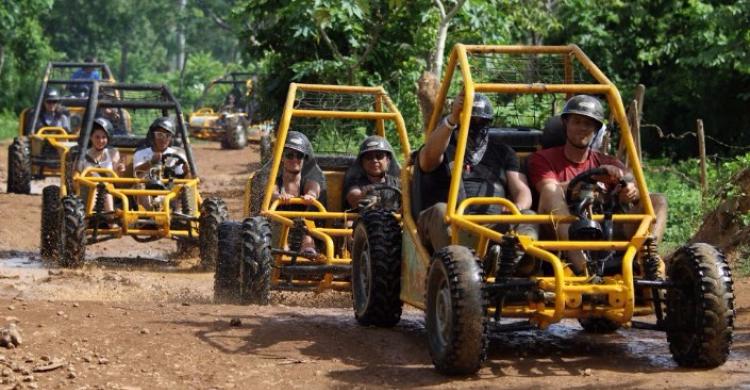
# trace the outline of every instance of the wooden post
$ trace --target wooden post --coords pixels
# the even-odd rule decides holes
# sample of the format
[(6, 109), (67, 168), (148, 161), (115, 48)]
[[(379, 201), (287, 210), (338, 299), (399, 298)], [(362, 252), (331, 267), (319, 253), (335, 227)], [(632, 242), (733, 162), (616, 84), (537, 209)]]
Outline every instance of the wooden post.
[(636, 149), (636, 153), (639, 161), (642, 161), (641, 135), (640, 126), (640, 109), (637, 100), (634, 100), (631, 105), (632, 110), (632, 114), (631, 131)]
[(699, 150), (700, 166), (700, 180), (701, 192), (704, 197), (707, 192), (707, 173), (706, 158), (705, 139), (704, 128), (703, 123), (701, 119), (697, 119), (697, 133)]
[(634, 120), (634, 125), (632, 126), (634, 134), (634, 138), (636, 149), (638, 150), (639, 160), (641, 160), (642, 154), (642, 148), (640, 126), (642, 118), (646, 87), (642, 84), (638, 84), (636, 87), (634, 100), (635, 100), (634, 106), (638, 109), (635, 113)]
[[(638, 103), (637, 104), (638, 112), (641, 113), (643, 112), (643, 107), (645, 96), (645, 86), (642, 84), (638, 84), (635, 91), (635, 99)], [(637, 119), (640, 121), (641, 117)]]

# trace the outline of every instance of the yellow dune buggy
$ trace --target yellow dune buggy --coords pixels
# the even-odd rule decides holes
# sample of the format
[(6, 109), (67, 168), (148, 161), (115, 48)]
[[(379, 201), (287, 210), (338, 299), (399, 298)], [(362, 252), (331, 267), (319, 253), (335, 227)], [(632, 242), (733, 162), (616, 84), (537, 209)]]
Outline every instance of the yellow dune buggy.
[[(404, 208), (401, 220), (385, 213), (361, 216), (354, 235), (353, 269), (364, 270), (353, 275), (355, 317), (365, 325), (392, 326), (399, 321), (403, 302), (425, 311), (428, 345), (435, 368), (444, 374), (470, 374), (477, 371), (486, 357), (489, 333), (537, 328), (543, 329), (566, 318), (578, 319), (585, 332), (612, 332), (622, 326), (665, 331), (672, 356), (679, 365), (689, 367), (715, 367), (726, 362), (732, 340), (734, 313), (733, 284), (730, 269), (722, 253), (708, 244), (696, 243), (679, 248), (671, 259), (665, 273), (652, 236), (655, 215), (618, 89), (577, 46), (470, 46), (458, 44), (453, 48), (428, 129), (434, 129), (446, 109), (446, 98), (463, 91), (466, 97), (456, 141), (456, 150), (447, 202), (446, 223), (450, 226), (452, 244), (433, 253), (420, 241), (416, 221), (422, 206), (419, 173), (413, 161), (401, 172)], [(566, 100), (576, 94), (603, 96), (614, 119), (609, 128), (618, 129), (641, 197), (643, 213), (624, 213), (612, 207), (615, 192), (605, 193), (595, 180), (596, 172), (587, 171), (570, 181), (579, 190), (569, 198), (579, 206), (572, 216), (523, 214), (506, 198), (479, 197), (457, 200), (472, 107), (475, 92), (487, 95), (495, 104), (494, 135), (516, 149), (521, 160), (529, 153), (521, 150), (531, 144), (541, 149), (542, 124), (546, 118), (555, 115)], [(542, 229), (560, 223), (571, 223), (571, 241), (560, 241), (553, 236), (540, 239), (517, 233), (512, 227), (524, 223), (538, 224)], [(588, 264), (583, 274), (574, 274), (562, 258), (564, 251), (583, 250)], [(468, 212), (470, 205), (493, 205), (504, 206), (505, 214), (475, 215)], [(620, 238), (610, 233), (628, 225), (633, 232)], [(503, 234), (491, 228), (497, 224), (507, 224), (512, 228)], [(656, 320), (650, 323), (634, 320), (651, 314)], [(499, 246), (499, 253), (488, 250)]]
[[(248, 141), (259, 143), (264, 150), (270, 150), (271, 134), (274, 126), (272, 121), (258, 121), (254, 118), (258, 116), (258, 108), (253, 96), (253, 78), (250, 73), (242, 72), (232, 72), (210, 82), (206, 87), (201, 97), (196, 104), (196, 109), (189, 117), (188, 126), (191, 135), (195, 138), (220, 142), (222, 149), (241, 149), (245, 147)], [(207, 107), (206, 101), (210, 102)]]
[[(400, 158), (406, 158), (410, 151), (408, 139), (401, 115), (382, 87), (371, 87), (292, 84), (289, 89), (272, 158), (268, 164), (249, 178), (245, 196), (245, 206), (249, 205), (252, 191), (260, 187), (262, 195), (260, 205), (253, 209), (246, 208), (248, 218), (241, 222), (223, 222), (219, 228), (219, 252), (215, 275), (214, 293), (216, 301), (267, 304), (271, 289), (323, 291), (327, 289), (346, 290), (350, 288), (351, 257), (349, 243), (352, 233), (351, 223), (357, 220), (358, 213), (344, 204), (343, 184), (347, 170), (355, 164), (357, 148), (367, 135), (375, 134), (398, 141)], [(293, 130), (303, 134), (313, 142), (302, 169), (302, 175), (317, 175), (321, 181), (322, 192), (314, 204), (300, 210), (286, 210), (277, 200), (272, 201), (274, 186), (281, 174), (282, 153), (289, 134)], [(305, 235), (311, 236), (317, 243), (318, 255), (305, 254), (301, 249), (301, 243)], [(292, 198), (291, 207), (303, 204), (300, 198)], [(265, 180), (253, 180), (260, 176)]]
[[(62, 267), (76, 267), (84, 264), (86, 245), (128, 236), (139, 242), (148, 242), (166, 238), (176, 240), (178, 251), (184, 251), (199, 245), (202, 266), (213, 268), (217, 252), (216, 231), (219, 224), (228, 217), (226, 204), (218, 197), (202, 198), (198, 190), (199, 180), (180, 106), (165, 85), (108, 83), (102, 84), (96, 82), (91, 85), (93, 93), (79, 103), (84, 113), (78, 145), (60, 157), (64, 172), (71, 172), (72, 177), (63, 177), (60, 185), (46, 186), (43, 191), (40, 252), (44, 258), (57, 261)], [(125, 109), (132, 121), (133, 134), (123, 135), (110, 134), (108, 146), (117, 149), (127, 169), (119, 174), (112, 168), (92, 161), (87, 151), (96, 113), (105, 108)], [(168, 149), (163, 152), (160, 161), (152, 161), (148, 170), (141, 175), (134, 172), (134, 155), (151, 148), (154, 139), (149, 128), (157, 117), (172, 123), (175, 132)], [(108, 196), (112, 199), (112, 209), (107, 211)]]
[[(22, 111), (18, 121), (18, 135), (8, 147), (8, 192), (29, 194), (32, 180), (48, 177), (60, 176), (60, 156), (63, 151), (75, 144), (82, 121), (83, 109), (75, 103), (85, 98), (90, 88), (91, 80), (72, 78), (75, 71), (82, 68), (92, 68), (98, 70), (104, 80), (114, 80), (107, 65), (103, 63), (85, 63), (49, 62), (45, 70), (40, 89), (35, 105)], [(70, 128), (43, 126), (42, 115), (44, 111), (44, 103), (53, 89), (56, 101), (69, 116)]]

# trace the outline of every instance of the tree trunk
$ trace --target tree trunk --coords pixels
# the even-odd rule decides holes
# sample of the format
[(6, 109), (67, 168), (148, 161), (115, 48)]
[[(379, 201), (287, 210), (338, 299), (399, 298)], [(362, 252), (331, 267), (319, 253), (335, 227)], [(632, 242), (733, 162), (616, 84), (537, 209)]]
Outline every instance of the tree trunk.
[(446, 12), (443, 2), (443, 0), (434, 0), (434, 4), (438, 9), (441, 18), (439, 22), (436, 40), (435, 49), (428, 58), (427, 70), (421, 76), (418, 81), (418, 89), (417, 94), (423, 122), (423, 131), (427, 131), (426, 127), (434, 109), (440, 84), (440, 77), (444, 60), (444, 55), (448, 29), (450, 25), (450, 21), (462, 7), (466, 0), (458, 0), (450, 11)]
[(5, 47), (3, 44), (0, 44), (0, 76), (2, 75), (5, 57), (4, 55)]
[(119, 79), (118, 81), (122, 82), (126, 82), (127, 72), (127, 59), (129, 48), (127, 42), (121, 42), (121, 53), (119, 75)]
[(435, 57), (430, 70), (436, 77), (442, 73), (442, 68), (444, 60), (444, 54), (448, 28), (450, 24), (448, 19), (442, 19), (438, 27), (436, 46), (434, 57)]
[[(177, 45), (178, 47), (177, 59), (176, 63), (179, 70), (182, 71), (185, 63), (186, 57), (185, 50), (186, 52), (186, 42), (184, 21), (178, 25)], [(180, 20), (184, 17), (187, 0), (179, 0), (179, 11), (178, 15), (182, 16), (179, 20)]]
[(439, 23), (435, 50), (430, 58), (431, 62), (428, 66), (428, 70), (437, 76), (441, 75), (444, 58), (444, 54), (448, 28), (449, 28), (451, 19), (456, 15), (466, 1), (467, 0), (458, 0), (454, 6), (447, 13), (442, 0), (433, 0), (438, 10), (441, 17)]

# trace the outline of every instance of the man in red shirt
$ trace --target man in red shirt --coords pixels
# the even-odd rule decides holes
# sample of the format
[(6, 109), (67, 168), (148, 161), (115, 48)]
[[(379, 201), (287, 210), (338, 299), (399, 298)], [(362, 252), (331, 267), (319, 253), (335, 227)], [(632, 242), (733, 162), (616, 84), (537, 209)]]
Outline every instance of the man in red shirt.
[[(577, 175), (590, 169), (599, 167), (606, 169), (607, 174), (595, 179), (608, 184), (615, 184), (624, 178), (626, 184), (619, 194), (620, 204), (633, 204), (639, 207), (640, 194), (630, 174), (622, 163), (617, 159), (592, 150), (591, 146), (598, 132), (603, 126), (604, 110), (598, 99), (585, 95), (576, 95), (567, 102), (561, 114), (566, 141), (564, 145), (539, 151), (529, 156), (528, 168), (531, 185), (539, 192), (539, 214), (570, 215), (565, 197), (568, 182)], [(658, 241), (663, 233), (666, 214), (666, 203), (660, 202), (654, 205), (657, 216), (657, 221), (654, 231)], [(585, 268), (585, 258), (580, 251), (568, 251), (568, 257), (577, 273), (582, 272)], [(559, 240), (568, 240), (568, 232), (569, 224), (559, 224), (555, 229)]]

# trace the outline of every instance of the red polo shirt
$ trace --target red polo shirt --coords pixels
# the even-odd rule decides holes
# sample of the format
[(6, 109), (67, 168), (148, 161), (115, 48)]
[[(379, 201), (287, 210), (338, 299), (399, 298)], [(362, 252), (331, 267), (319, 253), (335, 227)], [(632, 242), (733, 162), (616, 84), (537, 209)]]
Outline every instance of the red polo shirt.
[(528, 161), (528, 170), (531, 187), (536, 188), (537, 183), (544, 179), (554, 179), (561, 183), (566, 182), (572, 179), (577, 175), (587, 170), (598, 167), (602, 165), (612, 165), (620, 168), (624, 170), (625, 166), (616, 158), (594, 151), (590, 152), (586, 160), (580, 163), (572, 162), (565, 157), (564, 152), (564, 146), (559, 146), (538, 151), (529, 156)]

